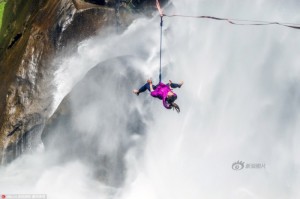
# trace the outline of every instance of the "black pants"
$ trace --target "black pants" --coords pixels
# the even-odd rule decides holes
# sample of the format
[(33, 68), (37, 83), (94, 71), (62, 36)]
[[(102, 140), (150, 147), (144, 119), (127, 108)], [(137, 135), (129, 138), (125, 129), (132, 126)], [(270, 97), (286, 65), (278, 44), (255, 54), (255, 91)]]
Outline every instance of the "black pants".
[[(146, 90), (150, 91), (150, 85), (147, 81), (147, 83), (141, 87), (138, 91), (138, 93), (141, 93), (146, 91)], [(166, 84), (166, 85), (171, 87), (172, 88), (179, 88), (182, 86), (176, 83), (174, 83), (168, 84), (170, 83)], [(158, 85), (154, 85), (156, 86), (153, 85), (153, 86), (154, 91)]]

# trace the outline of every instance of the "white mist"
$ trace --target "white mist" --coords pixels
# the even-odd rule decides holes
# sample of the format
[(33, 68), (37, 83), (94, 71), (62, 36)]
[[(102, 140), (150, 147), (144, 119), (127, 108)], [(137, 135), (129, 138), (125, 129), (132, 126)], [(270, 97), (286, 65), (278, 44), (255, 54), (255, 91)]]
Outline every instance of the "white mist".
[[(300, 43), (299, 30), (274, 25), (266, 26), (235, 26), (223, 21), (187, 18), (164, 18), (163, 53), (163, 81), (185, 81), (183, 88), (174, 90), (178, 95), (178, 103), (181, 108), (181, 114), (163, 108), (161, 101), (151, 98), (148, 93), (142, 94), (138, 97), (132, 94), (133, 99), (143, 101), (148, 100), (152, 109), (151, 113), (145, 112), (140, 102), (136, 104), (145, 115), (153, 114), (153, 120), (149, 122), (146, 137), (142, 147), (142, 153), (137, 153), (135, 148), (129, 150), (126, 159), (128, 168), (124, 186), (117, 189), (105, 185), (95, 180), (85, 165), (78, 161), (57, 165), (54, 152), (27, 155), (0, 169), (0, 193), (45, 193), (50, 198), (109, 198), (113, 192), (113, 197), (123, 199), (159, 199), (163, 198), (214, 199), (265, 199), (300, 198), (299, 181), (300, 148), (297, 142), (300, 138), (299, 108), (300, 104), (300, 72), (299, 61)], [(159, 17), (137, 20), (123, 35), (114, 35), (105, 39), (97, 37), (92, 38), (82, 43), (77, 54), (62, 61), (55, 80), (58, 86), (55, 107), (61, 100), (89, 69), (99, 62), (121, 55), (133, 55), (139, 58), (132, 60), (133, 66), (144, 74), (144, 80), (151, 75), (156, 83), (158, 79), (159, 47)], [(295, 0), (282, 1), (252, 0), (239, 1), (235, 0), (218, 1), (214, 0), (172, 0), (174, 8), (164, 11), (171, 14), (208, 15), (219, 17), (287, 22), (299, 22), (299, 2)], [(238, 160), (247, 163), (264, 163), (266, 168), (255, 169), (245, 168), (239, 171), (232, 170), (232, 164)], [(133, 80), (137, 87), (144, 83)], [(129, 93), (135, 88), (128, 88)]]

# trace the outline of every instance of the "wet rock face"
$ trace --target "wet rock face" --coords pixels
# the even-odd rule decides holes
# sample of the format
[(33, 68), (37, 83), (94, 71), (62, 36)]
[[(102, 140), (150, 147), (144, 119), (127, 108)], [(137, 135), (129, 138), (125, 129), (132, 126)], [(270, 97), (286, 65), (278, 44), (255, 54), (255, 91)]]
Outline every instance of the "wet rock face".
[[(1, 78), (0, 90), (0, 163), (4, 161), (2, 158), (4, 154), (18, 154), (16, 147), (12, 147), (26, 136), (33, 133), (39, 133), (34, 137), (39, 137), (42, 131), (29, 131), (31, 125), (26, 122), (33, 115), (39, 115), (40, 120), (34, 120), (37, 126), (41, 125), (49, 115), (51, 104), (51, 90), (53, 90), (51, 83), (55, 69), (51, 64), (51, 60), (58, 54), (62, 52), (67, 48), (71, 48), (85, 38), (96, 33), (97, 30), (108, 26), (115, 23), (115, 10), (110, 8), (100, 7), (77, 0), (46, 0), (37, 2), (33, 0), (24, 1), (10, 0), (7, 3), (3, 21), (3, 26), (0, 36), (0, 80)], [(22, 128), (18, 129), (17, 133), (10, 134), (20, 122), (23, 124)], [(3, 149), (10, 149), (7, 152)]]
[[(42, 135), (42, 139), (46, 150), (54, 151), (58, 151), (60, 161), (65, 162), (73, 160), (79, 160), (86, 164), (98, 179), (111, 186), (121, 186), (125, 177), (125, 155), (130, 148), (136, 145), (135, 142), (136, 138), (145, 133), (146, 126), (144, 117), (139, 111), (135, 105), (141, 103), (141, 99), (132, 94), (130, 90), (134, 87), (132, 79), (141, 81), (141, 75), (132, 69), (125, 59), (116, 59), (97, 65), (76, 85), (68, 96), (64, 98), (57, 110), (48, 121)], [(147, 104), (142, 107), (147, 110)], [(140, 139), (137, 143), (141, 143)]]
[[(39, 1), (33, 0), (24, 1), (14, 0), (9, 0), (6, 5), (0, 37), (0, 80), (1, 78), (0, 90), (0, 163), (4, 163), (9, 161), (16, 157), (27, 149), (30, 150), (35, 144), (28, 145), (27, 139), (36, 144), (40, 140), (41, 132), (45, 122), (48, 118), (51, 111), (53, 86), (52, 88), (53, 73), (56, 69), (52, 62), (53, 58), (64, 54), (72, 49), (76, 49), (76, 45), (82, 40), (108, 27), (117, 26), (116, 30), (121, 31), (125, 29), (135, 18), (135, 12), (141, 14), (141, 10), (153, 9), (155, 4), (155, 0), (147, 1), (138, 0), (136, 1), (125, 1), (107, 0), (103, 1), (99, 0), (43, 0)], [(132, 11), (136, 8), (140, 10), (136, 12)], [(8, 158), (3, 158), (6, 156), (12, 156)]]
[(26, 151), (33, 149), (36, 149), (40, 144), (40, 133), (43, 129), (44, 125), (44, 117), (37, 113), (32, 114), (26, 115), (23, 120), (18, 121), (13, 127), (12, 132), (11, 130), (7, 136), (9, 137), (13, 136), (18, 138), (15, 142), (9, 145), (8, 146), (5, 151), (5, 156), (4, 156), (2, 161), (5, 162), (10, 162)]

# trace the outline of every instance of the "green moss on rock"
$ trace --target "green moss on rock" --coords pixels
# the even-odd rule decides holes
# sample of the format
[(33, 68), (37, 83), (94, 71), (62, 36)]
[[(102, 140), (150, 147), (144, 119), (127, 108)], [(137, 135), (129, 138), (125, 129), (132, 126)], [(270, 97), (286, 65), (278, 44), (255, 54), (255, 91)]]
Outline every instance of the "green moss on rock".
[(4, 1), (0, 1), (0, 29), (1, 31), (2, 23), (2, 19), (5, 6), (6, 2)]

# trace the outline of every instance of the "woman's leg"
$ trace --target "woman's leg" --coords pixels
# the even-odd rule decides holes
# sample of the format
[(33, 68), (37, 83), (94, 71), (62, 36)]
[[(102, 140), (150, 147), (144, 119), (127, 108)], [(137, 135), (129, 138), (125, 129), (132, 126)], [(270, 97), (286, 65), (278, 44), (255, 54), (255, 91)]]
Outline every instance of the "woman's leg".
[(182, 80), (180, 83), (174, 83), (170, 80), (168, 81), (171, 82), (166, 85), (168, 85), (172, 88), (180, 88), (182, 86), (183, 82)]
[(169, 84), (171, 88), (180, 88), (182, 86), (180, 84), (176, 83), (172, 83), (170, 84)]
[(150, 91), (150, 85), (147, 81), (147, 83), (141, 87), (138, 91), (138, 93), (141, 93), (146, 91), (146, 90)]
[[(147, 89), (150, 93), (151, 92), (150, 85), (150, 81), (152, 84), (152, 80), (150, 79), (146, 81), (148, 82), (147, 83), (143, 85), (140, 89), (136, 90), (138, 89), (134, 89), (133, 92), (134, 93), (137, 95), (139, 95), (141, 93), (146, 91)], [(151, 85), (153, 86), (153, 90), (155, 90), (157, 86), (158, 85)]]
[(133, 90), (133, 93), (137, 94), (135, 95), (139, 95), (139, 94), (146, 91), (147, 90), (151, 91), (150, 90), (150, 85), (147, 81), (147, 83), (140, 88), (141, 89), (135, 90), (137, 89)]

